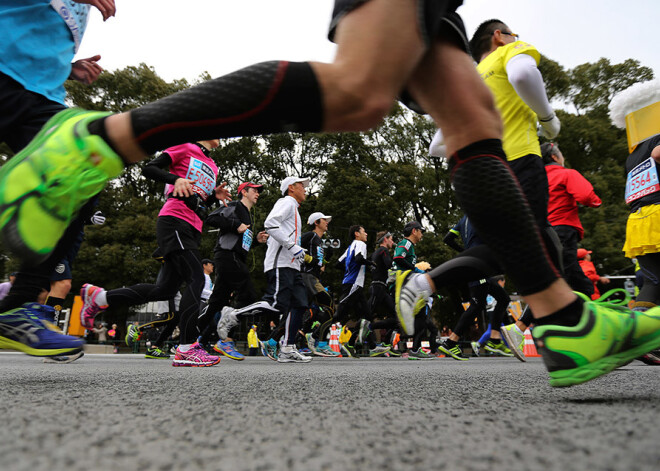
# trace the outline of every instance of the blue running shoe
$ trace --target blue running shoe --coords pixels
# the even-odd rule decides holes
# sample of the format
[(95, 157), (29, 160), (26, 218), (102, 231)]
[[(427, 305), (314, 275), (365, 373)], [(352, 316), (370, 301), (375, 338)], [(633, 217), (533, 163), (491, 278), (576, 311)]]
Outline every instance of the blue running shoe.
[(217, 352), (222, 354), (234, 360), (242, 360), (246, 357), (242, 354), (236, 350), (235, 345), (233, 341), (221, 342), (223, 341), (218, 341), (212, 349)]
[(53, 308), (35, 303), (27, 303), (19, 308), (0, 314), (0, 349), (9, 349), (21, 351), (29, 355), (45, 357), (76, 354), (83, 350), (84, 340), (63, 334), (59, 330), (50, 326), (47, 320), (53, 316)]

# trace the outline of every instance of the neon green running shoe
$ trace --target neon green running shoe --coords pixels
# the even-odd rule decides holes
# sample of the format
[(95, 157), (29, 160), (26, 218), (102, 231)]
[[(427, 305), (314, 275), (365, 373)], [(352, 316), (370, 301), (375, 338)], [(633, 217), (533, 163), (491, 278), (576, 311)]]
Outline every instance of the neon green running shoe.
[(583, 383), (605, 374), (660, 346), (660, 307), (653, 308), (645, 312), (636, 312), (622, 306), (592, 302), (585, 302), (582, 317), (579, 323), (573, 327), (553, 325), (536, 326), (532, 333), (536, 341), (537, 348), (549, 372), (551, 386), (562, 387)]
[(490, 352), (496, 355), (508, 357), (512, 357), (514, 356), (510, 349), (506, 345), (503, 341), (496, 342), (492, 340), (489, 340), (484, 347), (485, 350)]
[(427, 290), (421, 289), (416, 282), (416, 278), (425, 275), (418, 273), (414, 273), (410, 270), (406, 271), (397, 271), (395, 285), (395, 302), (397, 315), (401, 326), (408, 336), (414, 334), (414, 317), (426, 306), (428, 298), (431, 293)]
[(88, 133), (86, 124), (110, 114), (103, 112), (91, 112), (78, 109), (67, 109), (50, 119), (29, 145), (0, 168), (0, 227), (4, 241), (9, 249), (21, 258), (31, 263), (39, 263), (48, 257), (67, 228), (85, 202), (103, 189), (107, 181), (119, 175), (124, 167), (122, 160), (100, 137)]

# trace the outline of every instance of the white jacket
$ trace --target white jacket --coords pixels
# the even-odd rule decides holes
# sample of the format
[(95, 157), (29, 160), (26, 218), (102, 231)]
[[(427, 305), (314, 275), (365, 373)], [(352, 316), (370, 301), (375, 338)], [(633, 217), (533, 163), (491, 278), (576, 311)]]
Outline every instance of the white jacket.
[(300, 245), (301, 241), (302, 223), (298, 210), (299, 204), (293, 197), (287, 195), (277, 201), (264, 222), (265, 229), (269, 236), (267, 243), (267, 250), (264, 262), (264, 272), (277, 268), (292, 268), (297, 270), (301, 269), (300, 263), (295, 259), (294, 254), (301, 249)]

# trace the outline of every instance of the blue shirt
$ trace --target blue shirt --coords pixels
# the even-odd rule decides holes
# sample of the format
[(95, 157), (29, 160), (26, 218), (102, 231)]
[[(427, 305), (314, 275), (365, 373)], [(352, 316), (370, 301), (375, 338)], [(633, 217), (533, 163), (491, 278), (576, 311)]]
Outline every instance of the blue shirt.
[(53, 5), (47, 0), (1, 0), (0, 5), (0, 30), (2, 34), (0, 45), (0, 71), (18, 82), (27, 90), (34, 92), (64, 105), (65, 93), (64, 84), (71, 72), (71, 63), (77, 49), (74, 32), (79, 43), (86, 27), (89, 5), (82, 5), (69, 0), (53, 0)]
[(459, 233), (463, 241), (464, 248), (468, 249), (475, 246), (483, 245), (482, 241), (477, 234), (468, 218), (464, 215), (459, 221), (451, 230)]
[(354, 240), (339, 260), (344, 262), (345, 269), (345, 273), (342, 284), (353, 284), (363, 287), (364, 283), (366, 268), (365, 264), (359, 264), (356, 260), (357, 255), (362, 254), (363, 259), (367, 259), (367, 247), (365, 243), (358, 240)]

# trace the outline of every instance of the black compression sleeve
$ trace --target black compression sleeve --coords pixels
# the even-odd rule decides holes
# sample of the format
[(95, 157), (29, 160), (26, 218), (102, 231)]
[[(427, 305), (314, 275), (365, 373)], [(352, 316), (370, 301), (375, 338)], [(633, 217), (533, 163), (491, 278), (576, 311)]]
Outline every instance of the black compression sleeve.
[(169, 154), (163, 152), (157, 157), (148, 162), (144, 167), (143, 174), (145, 177), (158, 182), (174, 184), (179, 177), (176, 176), (165, 170), (167, 168), (172, 164), (172, 160)]

